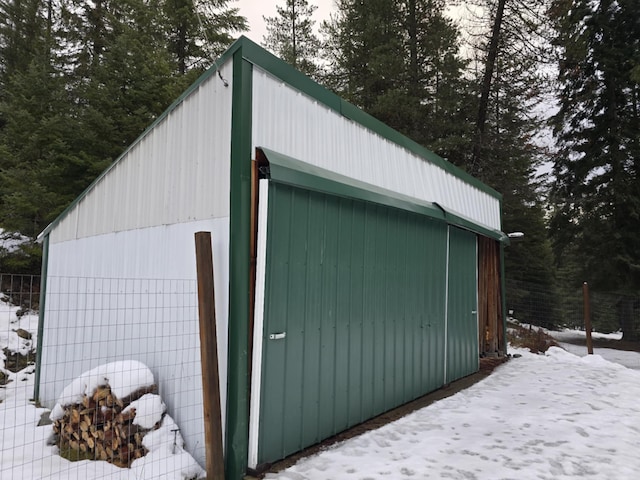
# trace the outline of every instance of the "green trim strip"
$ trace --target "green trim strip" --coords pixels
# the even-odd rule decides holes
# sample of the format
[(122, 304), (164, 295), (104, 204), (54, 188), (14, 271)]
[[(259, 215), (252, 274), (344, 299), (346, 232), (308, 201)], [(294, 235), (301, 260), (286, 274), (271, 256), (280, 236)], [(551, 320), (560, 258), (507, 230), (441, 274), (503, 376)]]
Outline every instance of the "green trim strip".
[(38, 319), (37, 341), (36, 352), (36, 363), (35, 376), (34, 395), (33, 397), (36, 402), (40, 402), (40, 392), (41, 370), (42, 360), (43, 338), (46, 301), (48, 267), (49, 245), (49, 235), (46, 235), (43, 242), (42, 249), (42, 260), (40, 286), (40, 297)]
[(235, 480), (242, 478), (247, 469), (249, 432), (249, 377), (248, 370), (249, 319), (250, 245), (251, 178), (252, 76), (252, 65), (243, 59), (241, 48), (233, 57), (233, 94), (232, 108), (230, 228), (229, 289), (228, 356), (227, 392), (226, 451), (225, 461), (226, 478)]
[(446, 209), (438, 204), (438, 205), (445, 213), (445, 217), (448, 224), (473, 232), (498, 241), (502, 243), (509, 243), (509, 239), (507, 235), (500, 231), (487, 228), (476, 223), (472, 220)]
[(270, 172), (271, 180), (280, 183), (298, 186), (311, 190), (376, 203), (409, 211), (446, 221), (448, 224), (462, 228), (502, 242), (508, 242), (508, 238), (504, 233), (481, 226), (471, 220), (453, 212), (436, 203), (427, 202), (397, 193), (305, 163), (301, 161), (265, 148), (260, 148), (270, 163)]
[(282, 154), (277, 153), (265, 148), (260, 148), (270, 163), (270, 173), (271, 179), (279, 183), (302, 187), (306, 189), (390, 206), (444, 220), (445, 218), (443, 211), (431, 203), (422, 201), (351, 178), (311, 165)]

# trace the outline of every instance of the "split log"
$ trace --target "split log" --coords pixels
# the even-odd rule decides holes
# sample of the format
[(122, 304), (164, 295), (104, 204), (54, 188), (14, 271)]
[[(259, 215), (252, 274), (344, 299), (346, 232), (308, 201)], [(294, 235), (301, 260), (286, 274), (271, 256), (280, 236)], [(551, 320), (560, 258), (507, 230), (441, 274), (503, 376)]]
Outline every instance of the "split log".
[[(78, 404), (68, 405), (63, 408), (63, 417), (54, 422), (53, 430), (57, 437), (57, 442), (61, 452), (68, 452), (67, 459), (82, 459), (91, 458), (108, 462), (123, 467), (129, 467), (134, 460), (146, 455), (147, 451), (142, 442), (145, 434), (152, 429), (145, 429), (134, 423), (136, 413), (135, 408), (127, 408), (131, 403), (145, 394), (158, 392), (156, 386), (142, 388), (123, 399), (119, 399), (111, 390), (109, 386), (100, 386), (88, 395), (84, 395)], [(159, 428), (159, 423), (152, 428)]]

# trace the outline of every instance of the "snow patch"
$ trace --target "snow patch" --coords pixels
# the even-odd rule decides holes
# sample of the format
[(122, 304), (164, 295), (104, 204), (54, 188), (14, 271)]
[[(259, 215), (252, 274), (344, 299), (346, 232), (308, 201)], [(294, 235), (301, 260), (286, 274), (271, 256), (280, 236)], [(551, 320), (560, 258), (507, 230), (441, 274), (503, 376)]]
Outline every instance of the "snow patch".
[(10, 253), (17, 251), (21, 245), (29, 242), (29, 238), (21, 234), (13, 232), (8, 232), (0, 228), (0, 254), (4, 250)]

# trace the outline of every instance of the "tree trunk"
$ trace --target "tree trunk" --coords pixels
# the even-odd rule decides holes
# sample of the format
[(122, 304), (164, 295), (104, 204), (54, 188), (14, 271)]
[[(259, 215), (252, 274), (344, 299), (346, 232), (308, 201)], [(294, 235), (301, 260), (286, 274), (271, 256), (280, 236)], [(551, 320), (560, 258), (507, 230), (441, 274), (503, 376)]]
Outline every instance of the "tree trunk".
[(410, 62), (409, 69), (409, 76), (410, 80), (409, 91), (413, 97), (417, 98), (419, 95), (419, 76), (418, 53), (417, 23), (416, 12), (416, 0), (408, 0), (408, 7), (407, 30), (409, 45)]
[(491, 88), (492, 79), (496, 61), (504, 11), (506, 0), (498, 0), (497, 8), (491, 35), (489, 48), (486, 60), (476, 124), (476, 132), (473, 149), (473, 156), (471, 164), (470, 173), (474, 175), (481, 173), (483, 165), (482, 153), (485, 141), (484, 137), (487, 115), (489, 95)]

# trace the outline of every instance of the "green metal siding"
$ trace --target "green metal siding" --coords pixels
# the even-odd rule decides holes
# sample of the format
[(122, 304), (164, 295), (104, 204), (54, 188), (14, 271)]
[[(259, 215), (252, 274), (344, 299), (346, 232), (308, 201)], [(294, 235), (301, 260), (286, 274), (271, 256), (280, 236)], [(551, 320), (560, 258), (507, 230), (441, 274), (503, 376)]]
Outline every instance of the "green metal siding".
[(45, 235), (43, 240), (42, 253), (41, 278), (40, 289), (40, 297), (38, 319), (36, 359), (35, 381), (33, 398), (40, 403), (40, 391), (42, 367), (42, 356), (44, 337), (44, 323), (46, 307), (47, 281), (49, 250), (49, 235)]
[(449, 227), (449, 270), (448, 274), (447, 331), (447, 350), (446, 377), (447, 383), (463, 377), (477, 371), (479, 366), (477, 300), (477, 257), (476, 234), (453, 227)]
[[(258, 462), (274, 461), (444, 385), (447, 224), (408, 211), (271, 182), (269, 196), (263, 366)], [(269, 334), (286, 332), (286, 339), (270, 340)]]

